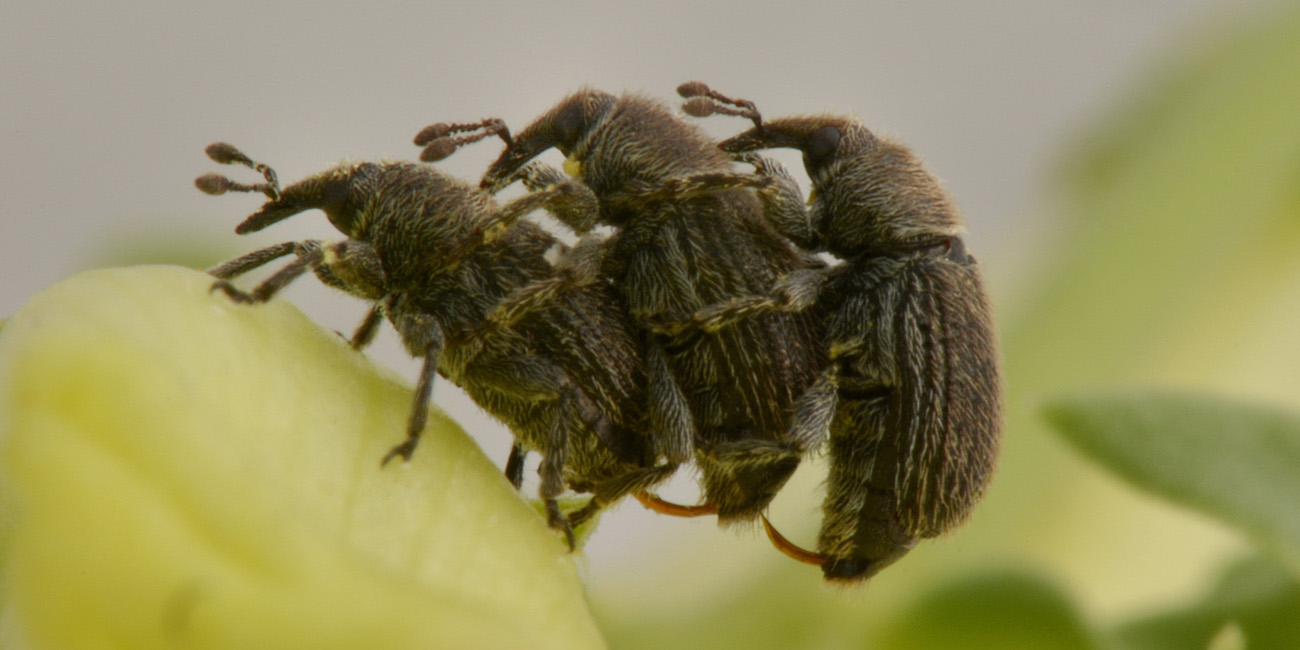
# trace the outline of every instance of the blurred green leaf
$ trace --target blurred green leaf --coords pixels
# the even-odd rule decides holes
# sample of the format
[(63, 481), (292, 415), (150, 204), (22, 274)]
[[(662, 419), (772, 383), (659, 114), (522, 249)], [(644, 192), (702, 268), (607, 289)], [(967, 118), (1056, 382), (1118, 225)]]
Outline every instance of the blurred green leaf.
[(1080, 450), (1134, 484), (1174, 501), (1199, 509), (1245, 530), (1288, 564), (1297, 577), (1300, 573), (1300, 413), (1202, 395), (1174, 393), (1138, 393), (1113, 396), (1082, 397), (1058, 402), (1046, 409), (1048, 419)]
[(885, 629), (877, 646), (883, 650), (985, 650), (1095, 650), (1105, 647), (1082, 618), (1073, 602), (1056, 586), (1036, 576), (1013, 572), (1000, 572), (971, 577), (945, 585), (923, 597)]
[(114, 648), (603, 648), (571, 555), (471, 439), (444, 415), (434, 412), (419, 451), (410, 462), (380, 467), (378, 460), (404, 434), (412, 390), (283, 301), (247, 307), (210, 292), (210, 275), (172, 267), (138, 267), (81, 273), (40, 293), (9, 321), (0, 338), (0, 492), (0, 645), (4, 650)]
[(1300, 584), (1290, 578), (1285, 570), (1271, 559), (1261, 556), (1240, 561), (1227, 570), (1205, 597), (1190, 606), (1130, 621), (1116, 630), (1115, 636), (1126, 650), (1180, 650), (1205, 648), (1229, 626), (1236, 625), (1250, 650), (1293, 650), (1300, 647)]
[[(1080, 137), (1081, 146), (1053, 203), (1066, 220), (1058, 237), (1041, 245), (1046, 265), (1028, 274), (1030, 293), (999, 300), (1007, 390), (1005, 442), (999, 470), (986, 500), (960, 534), (962, 542), (998, 546), (1010, 557), (1033, 557), (1085, 592), (1087, 602), (1107, 607), (1134, 599), (1133, 593), (1169, 595), (1160, 583), (1184, 582), (1223, 552), (1224, 540), (1200, 519), (1168, 516), (1149, 501), (1129, 497), (1045, 430), (1039, 411), (1045, 397), (1103, 390), (1115, 385), (1154, 384), (1293, 400), (1300, 394), (1300, 338), (1294, 335), (1300, 299), (1300, 118), (1300, 7), (1286, 5), (1248, 22), (1226, 15), (1212, 38), (1184, 44), (1184, 56), (1166, 56), (1164, 68), (1147, 75), (1134, 98)], [(1133, 544), (1110, 533), (1118, 527), (1128, 530), (1143, 543)]]

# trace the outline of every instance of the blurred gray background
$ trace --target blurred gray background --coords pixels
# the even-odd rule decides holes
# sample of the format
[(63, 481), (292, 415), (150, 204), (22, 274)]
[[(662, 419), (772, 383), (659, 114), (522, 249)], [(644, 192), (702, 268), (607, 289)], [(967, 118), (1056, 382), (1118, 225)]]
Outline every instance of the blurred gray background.
[[(1219, 23), (1249, 17), (1260, 4), (1231, 0), (1166, 0), (1047, 3), (1024, 0), (976, 3), (713, 3), (668, 1), (627, 6), (614, 3), (376, 2), (347, 6), (315, 3), (9, 2), (0, 3), (0, 234), (0, 318), (11, 314), (40, 289), (89, 266), (137, 259), (210, 261), (281, 240), (336, 237), (321, 215), (306, 214), (248, 240), (233, 235), (233, 226), (261, 203), (259, 196), (208, 197), (193, 189), (193, 177), (218, 168), (201, 151), (210, 141), (227, 140), (276, 168), (287, 183), (346, 158), (414, 159), (411, 137), (429, 122), (500, 116), (517, 129), (583, 83), (610, 90), (635, 89), (673, 101), (676, 84), (698, 78), (729, 94), (754, 99), (767, 116), (829, 110), (851, 113), (918, 150), (953, 193), (969, 219), (969, 246), (987, 266), (995, 300), (1006, 310), (1034, 259), (1034, 242), (1053, 231), (1043, 189), (1081, 132), (1123, 98), (1140, 94), (1139, 81), (1182, 43)], [(644, 568), (657, 548), (690, 547), (679, 523), (668, 529), (639, 508), (625, 506), (612, 513), (588, 547), (587, 572), (595, 592)], [(321, 289), (308, 278), (288, 294), (324, 326), (349, 332), (365, 312), (361, 303)], [(444, 381), (436, 389), (437, 400), (478, 437), (499, 464), (508, 452), (508, 436)], [(494, 141), (466, 149), (442, 165), (453, 173), (473, 179), (500, 150)], [(387, 333), (371, 353), (409, 377), (415, 368)], [(741, 119), (713, 118), (702, 122), (719, 137), (745, 128)], [(695, 536), (733, 537), (704, 522), (689, 522)], [(762, 540), (741, 536), (735, 543), (771, 554)], [(689, 479), (668, 493), (691, 501)]]

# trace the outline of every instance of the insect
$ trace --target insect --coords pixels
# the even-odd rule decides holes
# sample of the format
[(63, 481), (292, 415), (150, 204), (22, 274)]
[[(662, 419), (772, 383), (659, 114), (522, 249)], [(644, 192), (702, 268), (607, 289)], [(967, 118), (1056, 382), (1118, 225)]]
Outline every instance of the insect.
[[(555, 147), (566, 156), (565, 171), (598, 198), (597, 205), (566, 203), (551, 207), (550, 212), (580, 235), (600, 223), (614, 228), (598, 275), (610, 282), (633, 319), (645, 332), (649, 354), (662, 354), (685, 397), (694, 421), (693, 451), (704, 493), (704, 507), (723, 523), (754, 520), (791, 475), (810, 446), (790, 429), (790, 412), (820, 365), (817, 324), (803, 314), (769, 313), (690, 340), (669, 343), (648, 333), (648, 324), (660, 319), (683, 320), (705, 306), (769, 289), (783, 274), (817, 263), (776, 233), (762, 217), (762, 206), (750, 188), (728, 183), (736, 177), (729, 158), (696, 127), (680, 119), (664, 103), (636, 94), (616, 95), (584, 88), (566, 98), (519, 133), (484, 176), (480, 186), (494, 193), (512, 182), (520, 169), (543, 151)], [(421, 157), (434, 160), (447, 148), (434, 139)], [(563, 174), (551, 168), (545, 175), (556, 179)]]
[[(816, 553), (790, 544), (763, 519), (772, 541), (796, 559), (820, 565), (827, 580), (861, 581), (903, 556), (921, 539), (939, 535), (965, 520), (987, 487), (995, 465), (1001, 425), (1000, 378), (991, 314), (976, 261), (965, 251), (960, 215), (946, 192), (909, 149), (875, 135), (855, 119), (830, 115), (763, 120), (752, 102), (727, 97), (696, 81), (679, 86), (686, 113), (699, 117), (717, 113), (742, 116), (754, 122), (752, 129), (722, 142), (720, 148), (751, 164), (768, 185), (760, 191), (774, 227), (807, 251), (827, 251), (842, 261), (827, 268), (792, 271), (764, 295), (741, 297), (700, 311), (687, 321), (658, 328), (677, 337), (696, 330), (719, 331), (771, 311), (802, 313), (826, 323), (824, 345), (828, 362), (802, 402), (794, 426), (819, 430), (828, 424), (829, 475)], [(751, 152), (780, 146), (801, 150), (814, 197), (806, 211), (797, 185), (780, 165)]]
[[(281, 189), (273, 169), (220, 142), (206, 150), (217, 163), (245, 165), (264, 174), (265, 182), (248, 186), (211, 173), (195, 180), (200, 189), (213, 195), (231, 191), (264, 193), (269, 200), (235, 229), (240, 234), (257, 231), (305, 210), (321, 209), (347, 240), (289, 242), (259, 250), (209, 270), (219, 281), (213, 286), (238, 302), (261, 303), (308, 270), (326, 284), (371, 302), (373, 307), (350, 340), (358, 350), (371, 341), (385, 317), (393, 324), (410, 354), (423, 360), (405, 438), (382, 461), (412, 456), (425, 425), (435, 371), (463, 388), (478, 404), (509, 427), (516, 438), (505, 473), (516, 489), (521, 485), (524, 455), (531, 449), (541, 453), (539, 494), (546, 505), (549, 525), (563, 532), (573, 548), (572, 528), (627, 493), (658, 483), (689, 457), (689, 441), (680, 450), (662, 449), (666, 441), (691, 439), (689, 412), (661, 357), (647, 356), (638, 334), (609, 284), (586, 269), (598, 268), (605, 242), (590, 236), (568, 249), (522, 215), (557, 201), (581, 201), (584, 187), (563, 182), (499, 206), (484, 192), (422, 163), (370, 162), (342, 164)], [(297, 257), (248, 293), (236, 288), (228, 280), (291, 253)], [(457, 135), (451, 149), (496, 134), (509, 141), (504, 124), (489, 122), (445, 126)], [(593, 494), (587, 505), (565, 517), (555, 499), (566, 487)], [(546, 257), (559, 254), (553, 265)]]

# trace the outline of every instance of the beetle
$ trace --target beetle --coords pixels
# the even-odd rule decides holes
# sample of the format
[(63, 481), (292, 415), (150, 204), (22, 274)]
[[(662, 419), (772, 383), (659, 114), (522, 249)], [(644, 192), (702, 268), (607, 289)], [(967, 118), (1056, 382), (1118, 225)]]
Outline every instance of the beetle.
[[(1001, 388), (997, 347), (990, 307), (976, 260), (965, 249), (961, 216), (948, 194), (907, 147), (876, 135), (856, 119), (829, 114), (764, 121), (752, 101), (729, 98), (696, 81), (679, 86), (686, 113), (699, 117), (717, 113), (748, 117), (754, 127), (719, 144), (720, 149), (755, 167), (771, 224), (808, 252), (828, 252), (841, 261), (828, 267), (791, 272), (764, 294), (737, 298), (699, 311), (688, 320), (659, 326), (659, 332), (679, 336), (694, 331), (723, 331), (764, 313), (806, 313), (827, 324), (822, 344), (828, 359), (793, 426), (826, 427), (829, 471), (817, 552), (805, 551), (786, 540), (764, 519), (771, 540), (794, 558), (819, 565), (828, 581), (863, 581), (906, 554), (920, 539), (938, 536), (965, 520), (988, 486), (996, 463), (1001, 427)], [(781, 147), (801, 150), (814, 197), (806, 210), (798, 186), (781, 166), (752, 152)]]
[[(613, 286), (634, 322), (644, 331), (648, 349), (663, 355), (685, 398), (694, 422), (693, 450), (707, 510), (725, 524), (755, 520), (814, 445), (792, 433), (790, 414), (820, 365), (818, 323), (801, 313), (770, 313), (688, 340), (669, 342), (651, 334), (649, 325), (657, 320), (683, 320), (707, 305), (766, 290), (782, 275), (819, 262), (795, 248), (762, 218), (763, 207), (750, 188), (726, 183), (735, 176), (730, 159), (697, 127), (679, 118), (666, 104), (636, 93), (617, 95), (585, 87), (567, 97), (520, 132), (485, 173), (479, 185), (494, 194), (518, 178), (523, 167), (547, 149), (556, 148), (567, 157), (563, 167), (572, 181), (587, 187), (598, 200), (595, 205), (560, 201), (550, 212), (580, 235), (599, 224), (613, 227), (599, 275)], [(437, 159), (446, 149), (441, 136), (425, 140), (424, 160)], [(564, 175), (554, 169), (533, 175), (530, 190), (547, 186), (536, 178), (557, 179)]]
[[(572, 550), (573, 528), (627, 493), (665, 480), (688, 455), (692, 423), (682, 395), (661, 357), (650, 356), (612, 287), (589, 270), (599, 267), (606, 243), (593, 235), (568, 248), (535, 224), (519, 218), (556, 200), (581, 201), (585, 187), (563, 183), (498, 206), (488, 194), (428, 165), (404, 162), (344, 163), (281, 189), (273, 169), (254, 161), (229, 144), (216, 143), (206, 153), (219, 164), (241, 164), (262, 172), (267, 182), (249, 186), (212, 173), (195, 180), (200, 189), (212, 195), (232, 191), (263, 192), (269, 200), (235, 229), (241, 234), (257, 231), (305, 210), (320, 209), (348, 239), (331, 243), (309, 240), (268, 247), (209, 269), (219, 280), (213, 286), (238, 302), (260, 303), (309, 270), (324, 283), (371, 302), (372, 309), (350, 340), (353, 348), (363, 349), (386, 317), (396, 329), (409, 353), (423, 360), (405, 438), (382, 459), (410, 458), (424, 430), (435, 372), (443, 375), (509, 428), (516, 438), (505, 473), (516, 489), (521, 485), (524, 455), (530, 450), (541, 451), (539, 495), (545, 503), (549, 525), (563, 532)], [(236, 288), (229, 280), (288, 254), (297, 257), (248, 293)], [(499, 122), (453, 125), (455, 147), (496, 134), (509, 141), (508, 130)], [(593, 495), (587, 505), (565, 517), (556, 500), (566, 487)]]

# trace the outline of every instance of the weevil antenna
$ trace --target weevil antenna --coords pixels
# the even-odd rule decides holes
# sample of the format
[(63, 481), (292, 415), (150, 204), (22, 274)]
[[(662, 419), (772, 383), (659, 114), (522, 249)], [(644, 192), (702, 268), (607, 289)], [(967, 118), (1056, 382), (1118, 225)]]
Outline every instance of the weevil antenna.
[(426, 127), (419, 132), (414, 139), (414, 144), (424, 147), (419, 158), (425, 162), (434, 162), (444, 159), (453, 153), (460, 147), (495, 135), (501, 138), (508, 147), (513, 145), (513, 139), (504, 121), (499, 118), (488, 118), (478, 122), (470, 123), (437, 123)]
[(729, 97), (711, 89), (708, 85), (698, 81), (691, 81), (680, 85), (677, 89), (678, 94), (687, 100), (683, 105), (683, 111), (695, 117), (704, 117), (715, 114), (722, 114), (743, 117), (752, 121), (757, 129), (763, 130), (762, 117), (753, 101)]
[(201, 191), (210, 194), (221, 194), (229, 191), (242, 192), (261, 192), (273, 201), (280, 200), (281, 190), (276, 172), (269, 165), (253, 160), (233, 145), (223, 142), (217, 142), (208, 146), (205, 151), (209, 158), (220, 164), (241, 164), (262, 174), (266, 182), (259, 184), (249, 184), (239, 183), (221, 175), (209, 174), (200, 177), (194, 182)]

